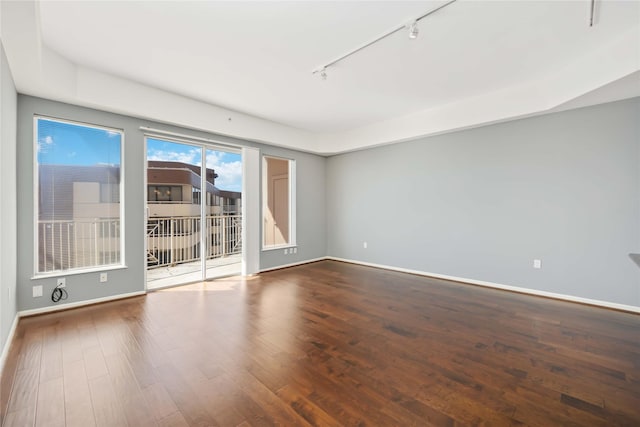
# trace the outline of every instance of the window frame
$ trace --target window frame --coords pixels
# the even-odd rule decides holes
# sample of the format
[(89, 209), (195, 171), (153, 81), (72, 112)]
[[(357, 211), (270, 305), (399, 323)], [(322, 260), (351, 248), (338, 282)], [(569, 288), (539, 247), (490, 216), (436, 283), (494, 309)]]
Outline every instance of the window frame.
[[(33, 114), (33, 123), (32, 147), (33, 153), (32, 161), (33, 193), (33, 216), (32, 220), (33, 234), (33, 255), (32, 266), (33, 270), (32, 279), (38, 279), (50, 277), (67, 276), (95, 272), (109, 271), (127, 268), (126, 262), (125, 199), (125, 132), (123, 128), (114, 127), (38, 114)], [(39, 152), (38, 145), (38, 125), (40, 120), (60, 123), (102, 130), (108, 132), (114, 132), (120, 135), (119, 205), (119, 241), (120, 259), (119, 263), (39, 272), (39, 229), (38, 225), (40, 206), (39, 200), (40, 188), (39, 164), (38, 157)]]
[[(268, 251), (297, 247), (296, 224), (296, 160), (289, 158), (265, 154), (263, 154), (261, 164), (262, 172), (261, 170), (262, 186), (261, 196), (262, 202), (261, 219), (261, 251)], [(267, 159), (271, 159), (287, 161), (288, 165), (287, 174), (288, 172), (288, 189), (289, 201), (288, 212), (289, 238), (287, 243), (270, 245), (266, 245), (265, 215), (268, 209), (268, 193), (269, 189), (267, 163)]]
[[(182, 204), (187, 203), (183, 198), (184, 194), (183, 193), (183, 186), (178, 184), (164, 184), (160, 185), (152, 184), (147, 186), (147, 201), (150, 202), (163, 204)], [(161, 189), (168, 189), (169, 199), (167, 200), (158, 200), (157, 194), (159, 194)], [(155, 200), (149, 200), (149, 189), (154, 188), (156, 192)], [(177, 200), (173, 200), (178, 192), (181, 197)]]

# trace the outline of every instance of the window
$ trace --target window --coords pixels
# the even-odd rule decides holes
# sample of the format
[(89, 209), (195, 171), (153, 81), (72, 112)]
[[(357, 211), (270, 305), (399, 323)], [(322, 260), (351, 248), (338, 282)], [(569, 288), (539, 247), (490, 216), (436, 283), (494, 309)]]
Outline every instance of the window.
[(148, 188), (148, 202), (182, 202), (182, 186), (163, 186), (150, 185)]
[(119, 184), (109, 183), (100, 183), (100, 199), (101, 203), (120, 203), (120, 188)]
[(264, 156), (263, 161), (263, 249), (295, 245), (295, 161), (286, 159)]
[(35, 220), (36, 236), (35, 273), (39, 274), (118, 265), (123, 265), (123, 240), (120, 236), (123, 207), (122, 200), (121, 158), (123, 138), (123, 131), (41, 117), (35, 117), (35, 173), (36, 216)]

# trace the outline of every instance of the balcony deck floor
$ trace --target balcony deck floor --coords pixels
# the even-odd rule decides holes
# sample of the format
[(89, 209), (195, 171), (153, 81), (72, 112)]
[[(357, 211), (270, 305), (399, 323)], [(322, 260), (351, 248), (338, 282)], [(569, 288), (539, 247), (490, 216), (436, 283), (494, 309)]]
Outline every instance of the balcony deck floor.
[[(168, 266), (149, 269), (147, 272), (147, 289), (158, 289), (202, 280), (200, 265), (200, 261), (185, 263), (172, 266)], [(207, 260), (207, 279), (236, 275), (241, 274), (241, 263), (242, 257), (240, 253), (223, 257)]]

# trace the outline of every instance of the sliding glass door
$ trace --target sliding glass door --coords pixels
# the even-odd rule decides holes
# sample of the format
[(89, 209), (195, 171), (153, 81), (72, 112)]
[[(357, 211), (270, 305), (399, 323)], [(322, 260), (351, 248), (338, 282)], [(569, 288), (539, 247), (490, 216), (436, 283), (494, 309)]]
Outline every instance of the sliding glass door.
[(241, 230), (233, 224), (240, 219), (242, 166), (240, 154), (209, 149), (202, 145), (148, 136), (146, 140), (147, 150), (146, 168), (147, 174), (146, 234), (147, 288), (152, 289), (188, 283), (225, 275), (239, 274), (241, 269)]

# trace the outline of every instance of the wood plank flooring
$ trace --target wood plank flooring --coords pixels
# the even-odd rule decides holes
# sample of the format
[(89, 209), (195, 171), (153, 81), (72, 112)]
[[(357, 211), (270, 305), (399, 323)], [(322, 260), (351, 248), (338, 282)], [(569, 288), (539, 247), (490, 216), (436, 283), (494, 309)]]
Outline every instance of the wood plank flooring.
[(135, 298), (20, 320), (0, 387), (0, 412), (4, 426), (346, 426), (455, 426), (459, 425), (536, 426), (640, 426), (640, 316), (632, 314), (331, 261), (324, 261), (246, 278), (231, 278), (170, 289)]

